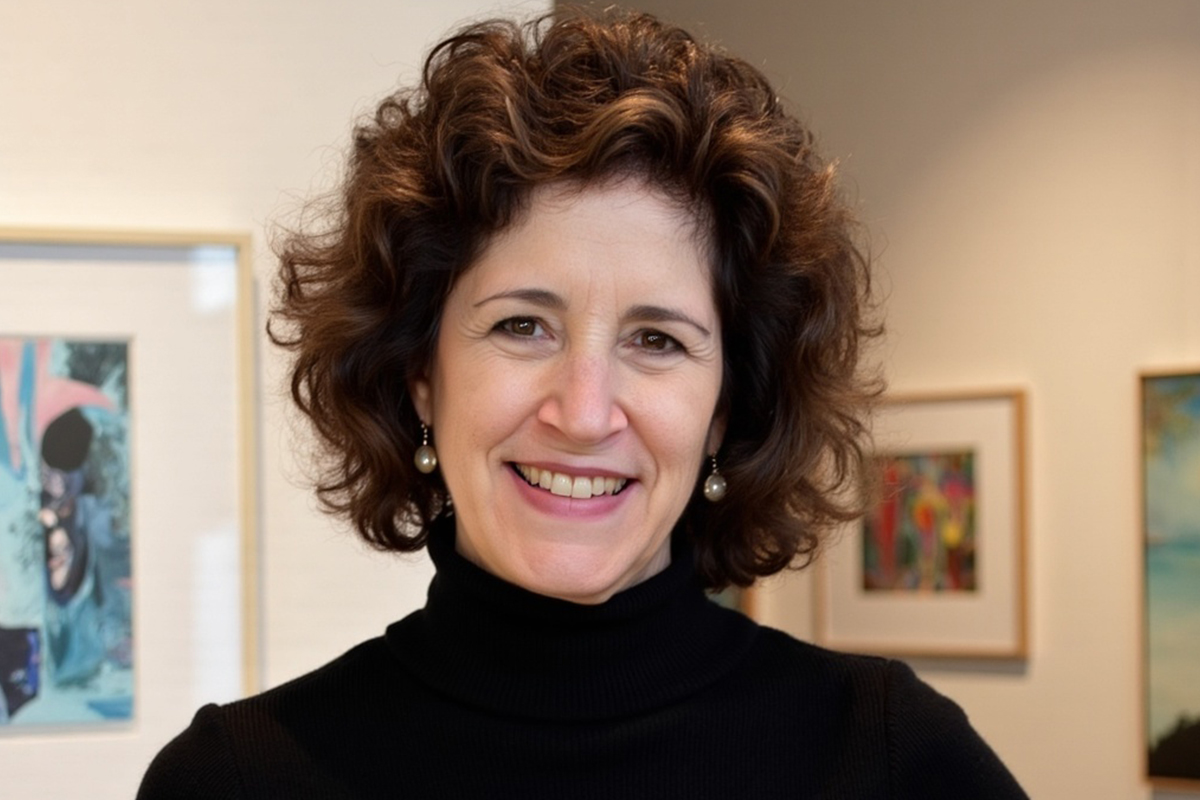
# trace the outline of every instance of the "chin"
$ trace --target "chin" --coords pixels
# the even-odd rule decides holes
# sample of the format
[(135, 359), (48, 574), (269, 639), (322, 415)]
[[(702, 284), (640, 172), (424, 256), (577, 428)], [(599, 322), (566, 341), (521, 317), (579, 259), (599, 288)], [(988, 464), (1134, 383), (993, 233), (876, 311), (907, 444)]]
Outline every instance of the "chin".
[(513, 582), (534, 593), (587, 605), (603, 603), (615, 594), (642, 581), (664, 568), (666, 562), (654, 569), (647, 564), (634, 564), (628, 561), (615, 563), (603, 554), (583, 553), (576, 547), (564, 547), (560, 545), (552, 548), (552, 552), (529, 553), (518, 579)]
[(582, 605), (597, 605), (605, 602), (625, 587), (616, 587), (612, 584), (603, 584), (599, 582), (592, 582), (587, 585), (561, 583), (550, 581), (541, 586), (526, 587), (535, 593), (545, 596), (559, 599)]

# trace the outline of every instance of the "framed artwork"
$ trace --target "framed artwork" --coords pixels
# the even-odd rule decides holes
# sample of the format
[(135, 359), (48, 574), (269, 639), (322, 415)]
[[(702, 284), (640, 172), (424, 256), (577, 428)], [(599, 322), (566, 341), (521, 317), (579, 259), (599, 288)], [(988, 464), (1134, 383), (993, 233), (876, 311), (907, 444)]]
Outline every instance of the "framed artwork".
[(0, 336), (0, 531), (0, 568), (4, 576), (0, 598), (6, 617), (0, 621), (0, 722), (16, 726), (38, 718), (60, 722), (85, 722), (96, 718), (126, 720), (132, 716), (133, 664), (128, 373), (128, 342), (42, 337)]
[(1144, 645), (1145, 749), (1148, 778), (1156, 786), (1200, 789), (1200, 369), (1189, 372), (1146, 374), (1141, 377), (1142, 496), (1144, 569)]
[[(256, 687), (256, 532), (251, 278), (247, 237), (236, 235), (155, 234), (0, 229), (0, 736), (12, 743), (36, 739), (38, 752), (88, 774), (87, 763), (102, 772), (124, 763), (141, 770), (151, 755), (186, 724), (199, 703), (234, 699)], [(35, 758), (5, 766), (5, 786), (35, 786), (47, 767)]]
[(1020, 659), (1027, 655), (1025, 583), (1025, 394), (1021, 389), (967, 393), (893, 397), (881, 405), (873, 424), (875, 450), (860, 483), (867, 512), (862, 520), (848, 527), (817, 564), (816, 634), (819, 642), (833, 648), (901, 656)]

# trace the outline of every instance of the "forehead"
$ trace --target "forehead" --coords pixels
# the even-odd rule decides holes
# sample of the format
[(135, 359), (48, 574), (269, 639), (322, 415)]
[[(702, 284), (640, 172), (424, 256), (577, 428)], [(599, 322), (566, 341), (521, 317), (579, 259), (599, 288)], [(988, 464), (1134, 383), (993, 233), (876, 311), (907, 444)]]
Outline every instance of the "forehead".
[(692, 289), (711, 294), (711, 248), (699, 215), (691, 207), (661, 190), (631, 178), (594, 185), (559, 183), (534, 188), (521, 215), (509, 226), (491, 238), (470, 269), (459, 279), (469, 287), (508, 281), (588, 279), (593, 282), (615, 282), (628, 290)]

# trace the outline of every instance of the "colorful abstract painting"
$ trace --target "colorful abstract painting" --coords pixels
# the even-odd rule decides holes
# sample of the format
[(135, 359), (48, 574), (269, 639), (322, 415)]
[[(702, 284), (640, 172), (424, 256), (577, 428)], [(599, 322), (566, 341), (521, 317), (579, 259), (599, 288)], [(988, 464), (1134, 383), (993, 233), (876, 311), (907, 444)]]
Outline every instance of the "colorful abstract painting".
[(1200, 374), (1145, 378), (1143, 382), (1143, 410), (1145, 550), (1148, 764), (1151, 777), (1200, 780)]
[(874, 473), (867, 487), (874, 501), (863, 525), (863, 589), (869, 591), (920, 592), (970, 592), (976, 589), (977, 548), (975, 462), (973, 451), (878, 456), (873, 462)]
[(40, 338), (0, 337), (0, 698), (0, 724), (9, 726), (45, 724), (70, 725), (131, 718), (133, 706), (131, 599), (129, 415), (127, 379), (128, 351), (127, 343)]

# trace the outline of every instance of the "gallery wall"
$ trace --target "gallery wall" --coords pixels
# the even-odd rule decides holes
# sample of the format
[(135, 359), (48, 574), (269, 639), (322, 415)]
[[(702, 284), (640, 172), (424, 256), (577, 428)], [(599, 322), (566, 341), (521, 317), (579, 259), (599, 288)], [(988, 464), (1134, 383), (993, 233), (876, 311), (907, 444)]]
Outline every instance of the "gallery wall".
[[(1032, 631), (1030, 657), (1018, 664), (916, 662), (922, 677), (959, 701), (1034, 797), (1106, 800), (1173, 796), (1141, 782), (1140, 617), (1137, 377), (1140, 370), (1200, 365), (1200, 5), (1188, 0), (959, 3), (929, 0), (890, 4), (853, 0), (812, 0), (803, 3), (643, 0), (635, 5), (687, 24), (761, 66), (818, 134), (823, 152), (838, 159), (846, 190), (859, 204), (886, 297), (888, 337), (879, 354), (893, 391), (912, 392), (1023, 386), (1029, 391), (1029, 597)], [(762, 597), (763, 614), (772, 622), (803, 636), (812, 634), (810, 585), (804, 576), (771, 586)]]
[[(294, 214), (302, 198), (330, 184), (345, 150), (352, 120), (367, 111), (389, 88), (416, 75), (424, 52), (445, 30), (465, 19), (502, 12), (530, 15), (546, 10), (548, 3), (444, 0), (440, 3), (310, 0), (304, 2), (211, 0), (182, 2), (50, 0), (39, 3), (0, 3), (0, 226), (236, 233), (251, 236), (259, 312), (267, 304), (272, 262), (267, 246), (269, 226)], [(259, 686), (272, 686), (325, 662), (422, 603), (429, 574), (427, 564), (369, 553), (317, 511), (304, 482), (303, 433), (296, 430), (283, 397), (281, 358), (259, 334), (254, 344), (259, 364), (260, 628)], [(107, 731), (53, 730), (39, 735), (10, 731), (0, 737), (5, 797), (130, 797), (151, 753), (188, 722), (190, 712), (150, 733), (140, 723)], [(131, 756), (90, 771), (85, 762), (61, 763), (59, 745), (99, 740)], [(143, 595), (135, 600), (144, 610), (157, 599)]]

